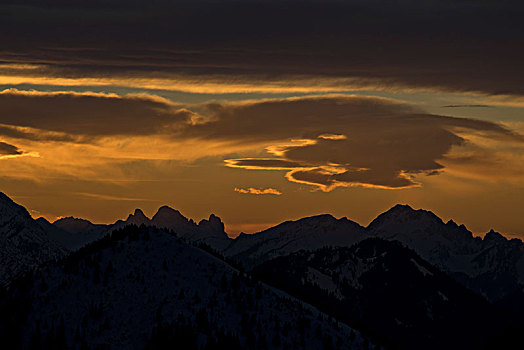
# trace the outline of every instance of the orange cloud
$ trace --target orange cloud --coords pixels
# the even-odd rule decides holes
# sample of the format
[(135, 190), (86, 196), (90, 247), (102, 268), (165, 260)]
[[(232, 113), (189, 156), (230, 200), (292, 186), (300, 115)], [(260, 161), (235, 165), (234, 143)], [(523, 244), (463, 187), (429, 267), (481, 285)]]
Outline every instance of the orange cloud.
[(266, 195), (264, 194), (276, 195), (280, 195), (283, 193), (273, 188), (258, 189), (251, 187), (250, 187), (246, 189), (240, 188), (236, 188), (235, 186), (234, 191), (245, 194)]

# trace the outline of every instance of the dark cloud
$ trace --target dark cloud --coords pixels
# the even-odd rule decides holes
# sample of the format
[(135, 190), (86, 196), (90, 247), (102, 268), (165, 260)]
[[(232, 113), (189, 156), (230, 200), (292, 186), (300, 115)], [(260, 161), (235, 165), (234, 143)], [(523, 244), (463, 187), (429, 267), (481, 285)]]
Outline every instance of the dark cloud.
[(3, 142), (0, 141), (0, 157), (5, 156), (15, 155), (19, 155), (23, 154), (23, 152), (17, 148), (17, 147), (7, 143)]
[(454, 146), (468, 145), (468, 135), (473, 134), (495, 140), (524, 143), (524, 137), (509, 130), (498, 124), (486, 121), (429, 114), (409, 104), (386, 98), (336, 95), (227, 103), (214, 103), (182, 107), (154, 96), (118, 96), (98, 94), (20, 92), (11, 90), (0, 93), (0, 132), (13, 138), (47, 141), (87, 142), (105, 136), (163, 135), (166, 143), (200, 140), (207, 145), (228, 145), (223, 154), (246, 148), (266, 148), (271, 157), (231, 159), (225, 161), (227, 166), (250, 169), (286, 170), (288, 180), (316, 185), (325, 191), (340, 186), (362, 185), (389, 188), (399, 188), (417, 186), (416, 174), (434, 174), (443, 168), (442, 162)]
[[(145, 135), (170, 131), (179, 123), (190, 121), (191, 113), (173, 105), (167, 101), (157, 97), (145, 96), (131, 96), (121, 97), (114, 95), (64, 92), (54, 93), (28, 92), (13, 90), (7, 90), (0, 93), (0, 125), (0, 134), (10, 137), (46, 141), (66, 141), (85, 142), (88, 138), (112, 135)], [(43, 133), (23, 128), (43, 129)], [(85, 138), (77, 138), (78, 134)]]
[[(356, 83), (389, 89), (401, 87), (433, 88), (457, 91), (479, 91), (492, 94), (524, 94), (524, 71), (520, 68), (523, 61), (524, 4), (512, 1), (354, 1), (155, 1), (41, 2), (24, 2), (24, 6), (13, 4), (0, 7), (0, 61), (12, 64), (35, 64), (41, 67), (23, 73), (51, 77), (81, 78), (136, 77), (173, 79), (214, 77), (221, 82), (250, 82), (257, 85), (278, 81), (288, 82), (298, 77), (308, 78), (312, 86), (321, 84), (319, 78), (354, 78)], [(19, 74), (11, 69), (7, 69), (5, 74)]]
[[(444, 167), (441, 163), (454, 146), (461, 146), (469, 143), (460, 133), (477, 134), (492, 139), (524, 143), (524, 138), (495, 123), (472, 119), (427, 114), (410, 106), (387, 99), (373, 98), (332, 96), (283, 100), (277, 100), (243, 104), (212, 106), (215, 114), (211, 122), (191, 128), (188, 134), (199, 133), (207, 138), (224, 138), (237, 139), (241, 142), (272, 142), (275, 146), (267, 148), (279, 158), (260, 158), (234, 159), (226, 161), (226, 165), (250, 169), (288, 169), (287, 178), (292, 181), (316, 185), (325, 191), (340, 186), (362, 185), (389, 188), (400, 188), (418, 185), (413, 176), (419, 174), (435, 175)], [(324, 134), (336, 134), (340, 137), (326, 138)], [(284, 139), (289, 141), (280, 145)], [(296, 142), (288, 142), (294, 138)]]
[(26, 130), (13, 126), (0, 125), (0, 135), (7, 137), (13, 138), (24, 139), (34, 141), (50, 141), (67, 142), (71, 142), (80, 143), (88, 140), (81, 137), (76, 137), (67, 134), (49, 133), (33, 131)]

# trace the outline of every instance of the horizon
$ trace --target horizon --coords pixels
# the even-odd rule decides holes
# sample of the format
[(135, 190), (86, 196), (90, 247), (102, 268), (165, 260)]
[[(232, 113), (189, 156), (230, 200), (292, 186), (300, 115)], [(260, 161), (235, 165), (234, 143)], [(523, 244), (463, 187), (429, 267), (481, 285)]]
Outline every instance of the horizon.
[[(225, 228), (225, 232), (230, 238), (234, 239), (242, 233), (247, 234), (257, 234), (286, 222), (292, 222), (307, 218), (311, 218), (328, 215), (338, 220), (346, 219), (366, 228), (379, 216), (398, 206), (405, 206), (414, 211), (426, 211), (435, 215), (444, 223), (451, 221), (455, 222), (458, 226), (463, 225), (471, 232), (474, 237), (484, 238), (485, 235), (492, 230), (502, 235), (508, 239), (516, 238), (522, 240), (521, 238), (510, 233), (500, 232), (495, 228), (491, 228), (485, 232), (475, 232), (469, 229), (467, 225), (456, 221), (452, 218), (444, 218), (431, 210), (424, 208), (417, 208), (405, 203), (397, 203), (384, 211), (378, 212), (371, 220), (366, 223), (362, 223), (347, 216), (336, 216), (327, 212), (314, 214), (302, 217), (291, 218), (278, 222), (269, 224), (251, 232), (228, 230), (228, 226), (227, 222), (223, 221)], [(185, 215), (183, 211), (178, 208), (167, 205), (162, 205), (149, 213), (138, 207), (135, 208), (126, 215), (107, 222), (96, 222), (84, 217), (79, 217), (71, 215), (67, 216), (60, 216), (51, 220), (43, 216), (35, 216), (30, 209), (16, 201), (11, 197), (0, 191), (18, 205), (21, 205), (26, 208), (33, 219), (43, 218), (53, 224), (59, 220), (70, 218), (75, 219), (86, 220), (93, 224), (110, 225), (114, 224), (119, 221), (125, 221), (138, 210), (142, 212), (147, 219), (151, 220), (158, 211), (165, 207), (178, 211), (183, 216), (187, 219), (198, 223), (202, 220), (206, 220), (212, 215), (217, 215), (211, 211), (208, 215), (198, 219)], [(221, 220), (221, 216), (216, 216)]]

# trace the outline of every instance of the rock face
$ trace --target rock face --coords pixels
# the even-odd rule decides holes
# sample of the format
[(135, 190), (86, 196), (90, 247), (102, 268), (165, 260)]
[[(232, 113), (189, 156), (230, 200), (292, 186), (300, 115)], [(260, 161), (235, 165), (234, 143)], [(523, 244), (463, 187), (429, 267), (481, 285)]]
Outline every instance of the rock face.
[(0, 192), (0, 284), (7, 284), (15, 277), (36, 267), (45, 262), (63, 257), (68, 250), (57, 242), (50, 239), (48, 232), (42, 228), (42, 226), (32, 218), (25, 208), (15, 203), (8, 197), (4, 194)]

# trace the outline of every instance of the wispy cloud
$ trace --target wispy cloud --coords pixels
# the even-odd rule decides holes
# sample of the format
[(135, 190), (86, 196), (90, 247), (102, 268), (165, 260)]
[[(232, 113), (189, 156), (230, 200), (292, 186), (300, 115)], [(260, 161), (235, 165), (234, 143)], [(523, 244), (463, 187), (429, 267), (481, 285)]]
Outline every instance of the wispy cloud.
[(492, 108), (493, 106), (482, 104), (454, 104), (452, 105), (445, 105), (441, 107), (443, 108)]
[(258, 189), (256, 188), (250, 187), (246, 189), (240, 188), (234, 188), (234, 191), (244, 194), (266, 195), (268, 194), (271, 195), (282, 195), (282, 192), (272, 188), (262, 188)]
[(146, 198), (123, 197), (119, 196), (115, 196), (107, 195), (92, 193), (77, 192), (76, 195), (88, 198), (100, 200), (119, 201), (123, 201), (144, 202), (159, 202), (158, 200)]

